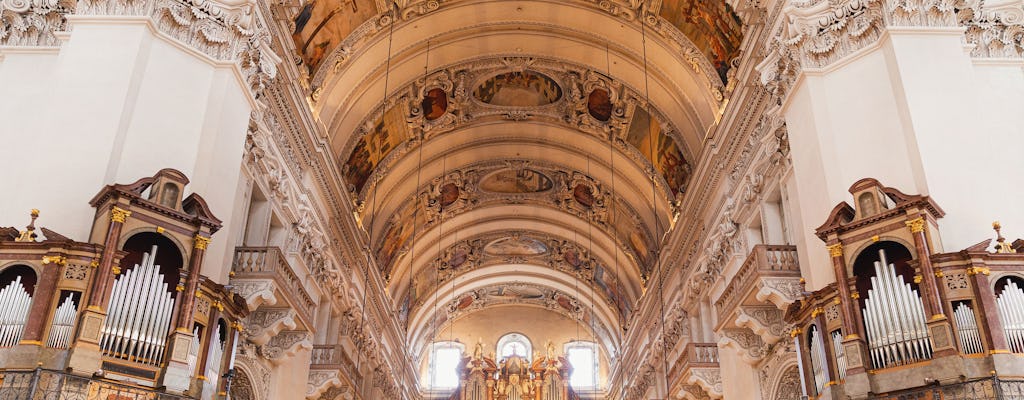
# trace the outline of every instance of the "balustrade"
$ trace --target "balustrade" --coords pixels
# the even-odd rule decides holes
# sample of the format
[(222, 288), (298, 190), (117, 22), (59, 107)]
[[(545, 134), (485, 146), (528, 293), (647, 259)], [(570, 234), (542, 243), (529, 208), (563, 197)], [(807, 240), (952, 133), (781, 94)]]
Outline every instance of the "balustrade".
[(752, 295), (755, 288), (763, 287), (774, 288), (784, 293), (793, 291), (800, 279), (800, 271), (796, 247), (789, 245), (756, 245), (724, 291), (715, 304), (718, 312), (719, 320), (725, 320), (727, 316)]
[(278, 247), (237, 247), (233, 261), (232, 269), (235, 280), (272, 280), (276, 285), (277, 289), (285, 295), (287, 301), (296, 311), (299, 317), (306, 326), (310, 326), (316, 305)]

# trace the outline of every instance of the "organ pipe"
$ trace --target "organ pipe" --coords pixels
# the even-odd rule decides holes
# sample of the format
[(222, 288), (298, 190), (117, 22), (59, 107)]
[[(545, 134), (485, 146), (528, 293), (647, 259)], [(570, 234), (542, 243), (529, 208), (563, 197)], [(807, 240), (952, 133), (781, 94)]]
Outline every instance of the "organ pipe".
[(827, 368), (825, 363), (827, 359), (825, 354), (824, 345), (819, 331), (816, 326), (812, 325), (809, 330), (810, 350), (812, 372), (817, 393), (820, 394), (828, 381)]
[(842, 334), (840, 330), (836, 330), (831, 333), (831, 340), (833, 348), (833, 354), (835, 355), (837, 368), (837, 374), (840, 379), (845, 379), (847, 365), (842, 340)]
[(954, 310), (953, 314), (960, 343), (961, 352), (965, 354), (975, 354), (980, 353), (984, 350), (973, 310), (967, 302), (960, 302)]
[(997, 305), (1005, 334), (1008, 344), (1010, 350), (1015, 353), (1024, 353), (1024, 290), (1019, 286), (1017, 282), (1008, 279), (1006, 286), (997, 298)]
[(69, 347), (72, 336), (73, 329), (77, 312), (77, 307), (72, 294), (68, 294), (65, 299), (55, 311), (51, 325), (50, 334), (47, 343), (47, 347), (61, 349)]
[(144, 253), (141, 262), (115, 280), (112, 291), (107, 317), (104, 322), (100, 346), (104, 355), (151, 365), (159, 365), (162, 361), (165, 349), (170, 320), (175, 301), (160, 271), (160, 266), (155, 265), (157, 246), (153, 245), (149, 253)]
[(19, 274), (15, 279), (0, 291), (0, 347), (11, 347), (17, 345), (21, 338), (25, 325), (29, 308), (31, 304), (31, 296), (25, 289), (21, 282), (22, 278)]
[(920, 361), (931, 358), (931, 347), (922, 300), (917, 291), (909, 284), (904, 282), (902, 276), (896, 273), (894, 264), (888, 263), (884, 250), (879, 250), (879, 261), (874, 262), (875, 276), (871, 278), (871, 285), (863, 310), (865, 326), (868, 335), (869, 349), (874, 368), (882, 368)]

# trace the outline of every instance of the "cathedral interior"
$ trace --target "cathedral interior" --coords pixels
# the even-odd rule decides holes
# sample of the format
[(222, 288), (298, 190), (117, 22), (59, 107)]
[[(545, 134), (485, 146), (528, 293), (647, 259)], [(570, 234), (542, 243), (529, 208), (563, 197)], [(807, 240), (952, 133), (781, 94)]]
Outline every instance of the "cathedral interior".
[(0, 183), (0, 399), (163, 400), (604, 400), (1024, 399), (1024, 239), (1024, 191), (1018, 174), (1024, 171), (1024, 0), (0, 0), (0, 148), (7, 162)]

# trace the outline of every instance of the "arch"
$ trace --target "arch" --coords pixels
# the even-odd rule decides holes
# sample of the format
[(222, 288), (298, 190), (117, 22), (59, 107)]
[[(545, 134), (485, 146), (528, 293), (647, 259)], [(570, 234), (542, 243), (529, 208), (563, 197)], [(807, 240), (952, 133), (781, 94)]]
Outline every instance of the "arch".
[(772, 391), (771, 400), (798, 400), (802, 398), (802, 392), (800, 375), (798, 366), (793, 364), (779, 369), (781, 373), (777, 375), (773, 381), (776, 382), (775, 386)]
[(516, 332), (510, 332), (500, 337), (496, 345), (496, 356), (502, 359), (514, 355), (520, 356), (528, 360), (532, 360), (532, 343), (526, 335)]
[(163, 276), (169, 292), (172, 292), (172, 297), (176, 297), (177, 293), (175, 289), (180, 283), (181, 271), (184, 266), (184, 258), (177, 243), (167, 236), (154, 232), (138, 232), (127, 238), (122, 245), (122, 250), (129, 252), (121, 261), (122, 270), (126, 272), (141, 262), (144, 254), (150, 254), (154, 245), (157, 249), (154, 264), (160, 266), (159, 271)]
[(250, 377), (246, 367), (242, 367), (240, 363), (235, 367), (234, 376), (231, 382), (230, 394), (232, 399), (239, 400), (264, 400), (261, 396), (261, 391), (254, 387), (252, 379)]
[(871, 287), (871, 278), (875, 276), (874, 262), (878, 260), (878, 251), (884, 251), (889, 262), (895, 265), (896, 273), (901, 276), (904, 282), (910, 284), (913, 289), (917, 290), (918, 286), (914, 281), (915, 270), (910, 264), (914, 257), (914, 252), (902, 243), (892, 240), (884, 240), (870, 244), (858, 253), (852, 267), (852, 275), (856, 281), (856, 289), (860, 296), (858, 300), (859, 307), (863, 308), (868, 297), (868, 291)]
[(34, 295), (34, 290), (38, 280), (38, 276), (35, 269), (28, 265), (21, 263), (14, 263), (0, 270), (0, 288), (5, 288), (17, 280), (21, 284), (23, 288), (30, 296)]

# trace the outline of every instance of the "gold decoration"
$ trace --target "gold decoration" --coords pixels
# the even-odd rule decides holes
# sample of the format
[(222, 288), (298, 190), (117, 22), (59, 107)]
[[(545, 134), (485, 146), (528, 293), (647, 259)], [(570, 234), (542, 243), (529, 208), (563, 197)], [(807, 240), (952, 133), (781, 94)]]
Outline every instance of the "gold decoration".
[(51, 263), (63, 266), (67, 264), (67, 259), (63, 256), (44, 256), (42, 259), (42, 264), (46, 265)]
[(919, 233), (924, 231), (925, 221), (921, 216), (916, 218), (905, 222), (906, 226), (909, 227), (912, 233)]
[(156, 232), (161, 234), (165, 232), (165, 228), (159, 226), (157, 227), (156, 228)]
[(915, 275), (913, 279), (913, 280), (915, 284), (919, 284), (923, 281), (923, 277), (920, 275)]
[(207, 247), (211, 239), (207, 237), (201, 236), (200, 234), (196, 234), (194, 238), (194, 248), (200, 250), (205, 250)]
[(851, 299), (856, 300), (860, 298), (859, 292), (855, 291), (853, 291), (850, 295), (850, 297)]
[(937, 271), (933, 274), (938, 278), (943, 278), (945, 276), (943, 272), (941, 271)]
[(839, 296), (835, 297), (833, 303), (837, 305), (841, 304), (842, 302), (842, 301)]
[(969, 267), (966, 271), (968, 275), (972, 276), (977, 274), (990, 275), (990, 269), (986, 267)]
[(832, 257), (842, 257), (843, 255), (843, 247), (841, 243), (835, 243), (837, 244), (828, 245), (827, 248), (829, 252)]
[(185, 288), (184, 287), (182, 284), (177, 284), (179, 285), (176, 285), (175, 289), (177, 292), (181, 292), (184, 291)]
[(111, 222), (124, 223), (128, 217), (132, 214), (132, 212), (121, 208), (114, 205), (111, 210)]
[(34, 224), (39, 215), (39, 209), (31, 209), (30, 214), (31, 220), (29, 225), (26, 226), (26, 229), (20, 232), (18, 237), (14, 240), (17, 242), (35, 242), (35, 238), (38, 236), (34, 232), (35, 228)]
[(91, 261), (89, 265), (92, 268), (97, 268), (99, 265), (99, 259), (95, 259)]
[(1016, 250), (1012, 248), (1010, 244), (1005, 243), (1005, 239), (1001, 233), (1001, 225), (999, 221), (994, 221), (992, 224), (993, 229), (997, 232), (997, 243), (995, 246), (995, 252), (998, 253), (1011, 254), (1016, 253)]
[(795, 337), (801, 334), (802, 332), (803, 331), (799, 328), (795, 328), (791, 330), (790, 335), (791, 337)]
[(219, 301), (215, 301), (213, 305), (216, 308), (220, 311), (222, 312), (224, 309), (224, 304)]
[(824, 312), (823, 308), (819, 307), (812, 310), (811, 317), (813, 318), (824, 313)]
[(113, 267), (112, 265), (111, 271), (112, 271), (114, 275), (118, 275), (121, 273), (121, 269), (119, 266), (115, 265)]
[(879, 235), (875, 235), (871, 237), (872, 242), (876, 242), (880, 241), (880, 237)]

